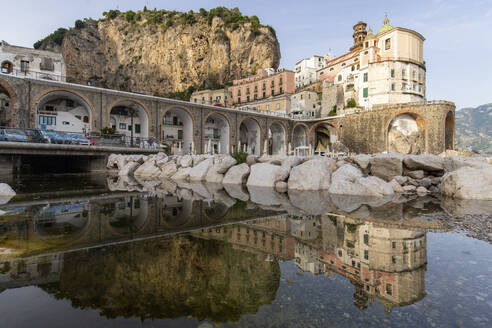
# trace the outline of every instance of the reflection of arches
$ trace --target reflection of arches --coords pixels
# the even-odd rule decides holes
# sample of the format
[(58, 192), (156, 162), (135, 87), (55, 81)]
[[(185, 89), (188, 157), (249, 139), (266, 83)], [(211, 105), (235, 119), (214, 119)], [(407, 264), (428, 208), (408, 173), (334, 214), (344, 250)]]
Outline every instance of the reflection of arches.
[(419, 113), (408, 110), (404, 110), (393, 115), (391, 119), (387, 123), (385, 131), (386, 135), (386, 148), (388, 152), (395, 152), (407, 154), (419, 154), (427, 152), (428, 146), (427, 144), (428, 136), (427, 122)]
[[(151, 117), (150, 112), (146, 106), (140, 101), (136, 99), (124, 98), (115, 100), (109, 107), (107, 121), (110, 124), (112, 112), (116, 120), (116, 126), (120, 133), (127, 135), (131, 135), (130, 131), (127, 126), (132, 123), (131, 122), (132, 111), (134, 113), (134, 117), (138, 117), (138, 121), (134, 121), (134, 132), (134, 136), (138, 136), (144, 138), (148, 138), (151, 134)], [(137, 125), (138, 123), (140, 126), (139, 131)]]
[(187, 226), (191, 220), (193, 216), (193, 200), (187, 200), (183, 199), (179, 200), (176, 196), (166, 196), (160, 203), (160, 221), (166, 228), (171, 229), (181, 228)]
[(15, 114), (16, 106), (18, 98), (13, 88), (5, 81), (0, 79), (0, 94), (5, 94), (9, 98), (7, 107), (5, 103), (2, 112), (5, 111), (5, 113), (2, 113), (2, 125), (9, 126), (15, 126)]
[(196, 124), (194, 116), (187, 108), (180, 106), (171, 106), (161, 114), (161, 133), (160, 137), (162, 141), (170, 146), (175, 150), (170, 152), (175, 154), (178, 150), (178, 146), (181, 146), (182, 152), (191, 152), (192, 148), (196, 149), (196, 138), (194, 135)]
[(210, 203), (204, 203), (205, 207), (205, 215), (207, 219), (214, 221), (222, 220), (226, 215), (228, 213), (229, 207), (222, 203), (217, 202), (214, 202)]
[(89, 203), (85, 202), (79, 203), (58, 204), (47, 206), (40, 210), (34, 220), (34, 232), (38, 238), (50, 244), (72, 244), (83, 236), (88, 229), (91, 223)]
[(105, 206), (109, 207), (108, 220), (104, 220), (107, 222), (108, 226), (113, 233), (120, 236), (137, 233), (143, 230), (148, 221), (149, 204), (147, 199), (131, 196), (119, 199), (118, 199), (111, 203), (106, 204), (102, 207), (104, 212)]
[(6, 60), (1, 63), (1, 73), (7, 74), (11, 74), (13, 71), (13, 65), (11, 61)]
[(446, 114), (445, 119), (445, 129), (444, 134), (445, 146), (445, 150), (454, 150), (455, 148), (455, 121), (454, 114), (451, 110)]
[[(73, 91), (60, 89), (58, 90), (49, 90), (38, 97), (34, 107), (34, 122), (32, 122), (32, 127), (71, 132), (87, 132), (91, 130), (91, 125), (89, 122), (93, 121), (94, 115), (93, 109), (88, 101), (79, 94)], [(87, 123), (84, 123), (84, 117), (88, 117)]]
[(311, 127), (309, 134), (313, 141), (314, 148), (314, 152), (320, 154), (331, 151), (331, 145), (337, 141), (338, 132), (337, 128), (333, 123), (327, 122), (320, 122)]
[(38, 117), (38, 109), (49, 101), (59, 98), (73, 101), (78, 103), (86, 109), (86, 113), (88, 114), (90, 123), (87, 127), (88, 131), (94, 129), (95, 124), (94, 123), (95, 114), (94, 107), (90, 101), (84, 96), (76, 91), (65, 89), (55, 88), (57, 89), (49, 89), (42, 92), (34, 98), (31, 104), (31, 127), (35, 127), (39, 124)]
[(270, 124), (268, 131), (268, 154), (272, 155), (285, 154), (287, 149), (286, 142), (286, 128), (282, 123), (275, 121)]
[[(214, 153), (228, 154), (230, 152), (231, 138), (231, 123), (227, 115), (223, 114), (219, 112), (211, 112), (205, 116), (204, 120), (205, 124), (205, 130), (203, 136), (203, 152), (211, 152), (213, 151), (206, 146), (210, 144), (213, 149)], [(220, 147), (218, 146), (220, 143)]]
[(257, 119), (252, 117), (244, 117), (238, 126), (238, 131), (239, 141), (241, 144), (241, 148), (246, 150), (246, 152), (256, 155), (261, 155), (261, 126)]

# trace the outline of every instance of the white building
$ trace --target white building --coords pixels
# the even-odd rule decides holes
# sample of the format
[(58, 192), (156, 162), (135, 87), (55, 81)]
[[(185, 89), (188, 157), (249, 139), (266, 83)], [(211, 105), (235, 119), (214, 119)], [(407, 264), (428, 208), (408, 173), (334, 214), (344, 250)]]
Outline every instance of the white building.
[(317, 93), (313, 91), (304, 90), (297, 93), (291, 96), (291, 108), (290, 112), (294, 115), (300, 115), (305, 116), (318, 117), (321, 106), (321, 101)]
[(297, 89), (317, 82), (317, 76), (316, 71), (324, 67), (325, 63), (325, 57), (316, 55), (302, 60), (296, 63), (295, 68), (295, 88)]
[(17, 76), (23, 76), (36, 79), (42, 79), (58, 81), (65, 81), (66, 73), (66, 66), (62, 55), (58, 53), (11, 45), (4, 41), (0, 41), (0, 72), (4, 74), (11, 74)]
[(49, 99), (45, 102), (41, 103), (38, 108), (37, 115), (36, 128), (47, 130), (51, 130), (63, 132), (80, 133), (89, 133), (91, 129), (90, 111), (82, 104), (72, 99), (55, 98), (57, 99)]

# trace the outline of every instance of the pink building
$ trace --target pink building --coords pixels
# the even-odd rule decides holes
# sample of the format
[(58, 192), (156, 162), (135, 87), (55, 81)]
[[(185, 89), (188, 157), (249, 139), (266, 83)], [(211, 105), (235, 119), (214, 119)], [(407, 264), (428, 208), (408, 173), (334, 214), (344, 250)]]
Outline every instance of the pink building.
[(233, 105), (236, 106), (256, 101), (283, 94), (291, 94), (295, 92), (295, 74), (293, 71), (287, 70), (274, 71), (273, 69), (263, 69), (256, 75), (233, 81), (233, 85), (228, 90), (232, 92)]

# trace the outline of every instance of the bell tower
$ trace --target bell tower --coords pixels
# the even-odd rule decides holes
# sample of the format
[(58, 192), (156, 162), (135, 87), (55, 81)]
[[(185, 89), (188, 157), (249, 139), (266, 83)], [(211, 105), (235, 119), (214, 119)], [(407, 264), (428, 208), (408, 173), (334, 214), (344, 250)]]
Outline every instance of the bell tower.
[(358, 23), (353, 26), (354, 34), (353, 32), (354, 45), (350, 48), (350, 52), (351, 51), (358, 48), (363, 46), (363, 42), (366, 36), (367, 36), (367, 32), (366, 27), (367, 29), (367, 24), (361, 21), (358, 22)]

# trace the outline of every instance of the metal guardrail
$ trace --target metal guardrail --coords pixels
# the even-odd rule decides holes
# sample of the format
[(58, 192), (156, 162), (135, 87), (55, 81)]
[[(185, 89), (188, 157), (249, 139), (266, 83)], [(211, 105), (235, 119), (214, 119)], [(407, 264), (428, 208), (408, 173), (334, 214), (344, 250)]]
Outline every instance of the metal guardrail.
[[(87, 146), (127, 147), (147, 149), (160, 149), (165, 147), (161, 145), (156, 138), (134, 137), (116, 134), (111, 134), (89, 133), (88, 134), (66, 131), (45, 130), (34, 128), (25, 129), (0, 126), (0, 141), (24, 142), (33, 143), (45, 143), (71, 145), (83, 145), (87, 143)], [(12, 138), (12, 140), (3, 140), (2, 130), (11, 130), (20, 131), (21, 133), (19, 138)], [(28, 131), (36, 130), (40, 132), (53, 133), (57, 134), (53, 136), (48, 135), (45, 137), (38, 138), (30, 136)], [(27, 141), (20, 140), (23, 135), (27, 137)], [(78, 136), (81, 137), (77, 139), (73, 136)]]
[(23, 70), (16, 68), (11, 69), (10, 71), (4, 68), (0, 69), (0, 73), (7, 75), (9, 75), (19, 77), (25, 77), (44, 80), (52, 81), (65, 82), (66, 80), (66, 76), (59, 74), (54, 74), (49, 72), (35, 71), (31, 69)]

